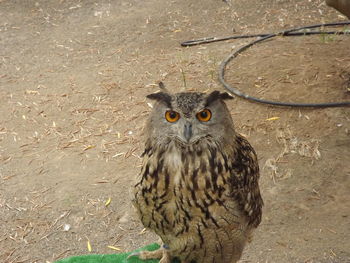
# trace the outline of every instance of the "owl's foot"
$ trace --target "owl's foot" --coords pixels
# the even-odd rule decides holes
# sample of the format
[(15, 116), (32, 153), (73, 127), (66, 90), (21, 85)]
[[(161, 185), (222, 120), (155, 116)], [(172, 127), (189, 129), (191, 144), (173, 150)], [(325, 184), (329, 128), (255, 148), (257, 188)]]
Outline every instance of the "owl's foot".
[(166, 245), (163, 245), (162, 247), (154, 251), (142, 251), (133, 253), (128, 256), (128, 258), (132, 257), (133, 256), (138, 256), (138, 258), (142, 260), (155, 259), (160, 259), (159, 263), (171, 263), (171, 257), (168, 250)]

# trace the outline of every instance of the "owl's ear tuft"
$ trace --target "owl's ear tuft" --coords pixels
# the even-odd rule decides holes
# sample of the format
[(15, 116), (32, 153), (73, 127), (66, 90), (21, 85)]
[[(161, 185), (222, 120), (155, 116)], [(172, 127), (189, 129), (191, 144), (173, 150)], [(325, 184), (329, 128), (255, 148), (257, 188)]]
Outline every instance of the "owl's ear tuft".
[(234, 99), (234, 97), (228, 93), (226, 92), (224, 92), (220, 94), (220, 99), (225, 100), (230, 99)]
[(216, 91), (214, 91), (208, 95), (206, 99), (205, 107), (209, 106), (210, 104), (219, 99), (222, 100), (232, 99), (235, 98), (226, 92), (220, 93), (222, 92)]
[(163, 83), (161, 80), (158, 84), (161, 91), (165, 93), (171, 94), (171, 92), (166, 88), (164, 83)]
[(156, 93), (150, 94), (146, 96), (148, 99), (155, 100), (166, 105), (167, 107), (171, 108), (171, 103), (172, 97), (168, 94), (164, 92), (160, 92)]

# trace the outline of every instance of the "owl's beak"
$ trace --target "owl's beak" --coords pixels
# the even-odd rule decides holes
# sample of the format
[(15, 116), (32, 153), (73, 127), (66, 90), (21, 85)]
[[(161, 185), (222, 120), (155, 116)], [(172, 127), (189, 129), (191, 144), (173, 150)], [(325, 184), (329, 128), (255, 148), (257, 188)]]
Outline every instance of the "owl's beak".
[(185, 138), (187, 142), (189, 142), (193, 134), (192, 131), (192, 124), (188, 122), (186, 122), (184, 126), (184, 138)]

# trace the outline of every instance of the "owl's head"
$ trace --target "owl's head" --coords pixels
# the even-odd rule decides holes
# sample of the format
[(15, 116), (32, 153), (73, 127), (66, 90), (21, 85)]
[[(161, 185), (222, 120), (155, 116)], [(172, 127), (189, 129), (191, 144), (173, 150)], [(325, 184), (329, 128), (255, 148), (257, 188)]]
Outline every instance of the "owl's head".
[(148, 137), (160, 143), (165, 143), (171, 140), (176, 140), (187, 145), (195, 143), (204, 138), (209, 138), (224, 143), (226, 138), (234, 132), (233, 122), (224, 100), (234, 98), (226, 92), (222, 93), (218, 91), (214, 91), (208, 94), (193, 92), (187, 92), (172, 94), (167, 91), (160, 82), (161, 92), (148, 95), (147, 98), (156, 101), (150, 116), (146, 129)]

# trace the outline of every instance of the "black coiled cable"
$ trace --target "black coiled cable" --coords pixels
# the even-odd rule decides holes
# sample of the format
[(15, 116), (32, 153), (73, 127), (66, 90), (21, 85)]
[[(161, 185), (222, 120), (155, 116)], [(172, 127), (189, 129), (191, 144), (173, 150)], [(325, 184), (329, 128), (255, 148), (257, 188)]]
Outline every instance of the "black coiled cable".
[(299, 36), (321, 34), (333, 34), (342, 35), (349, 34), (350, 36), (350, 31), (311, 31), (299, 32), (305, 30), (323, 27), (338, 26), (350, 25), (350, 21), (343, 22), (320, 24), (295, 28), (283, 31), (277, 33), (265, 34), (260, 34), (237, 36), (233, 36), (221, 38), (205, 38), (196, 40), (192, 40), (181, 43), (181, 46), (190, 46), (203, 44), (232, 39), (244, 38), (259, 37), (259, 39), (253, 41), (234, 52), (224, 59), (219, 68), (219, 80), (226, 90), (235, 95), (254, 102), (279, 106), (304, 107), (316, 107), (320, 108), (331, 107), (341, 107), (350, 106), (350, 101), (338, 102), (316, 103), (299, 103), (283, 102), (266, 100), (257, 98), (244, 93), (235, 88), (231, 87), (225, 80), (225, 71), (228, 64), (232, 59), (236, 57), (245, 50), (254, 45), (277, 36)]

